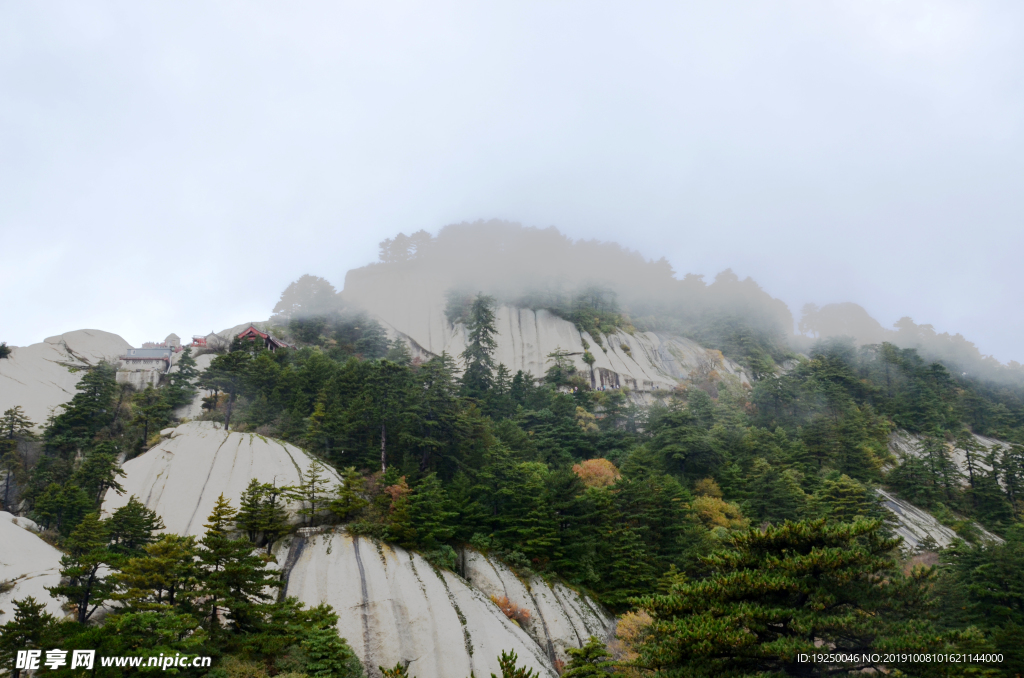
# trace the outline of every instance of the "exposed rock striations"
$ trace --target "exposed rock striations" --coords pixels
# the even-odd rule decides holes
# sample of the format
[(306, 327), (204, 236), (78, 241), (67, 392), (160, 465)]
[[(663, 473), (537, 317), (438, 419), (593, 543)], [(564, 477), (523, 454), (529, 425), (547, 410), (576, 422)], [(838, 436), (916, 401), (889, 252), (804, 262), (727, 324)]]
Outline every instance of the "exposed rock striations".
[(131, 346), (117, 335), (97, 330), (79, 330), (48, 338), (42, 342), (25, 347), (13, 347), (9, 357), (0, 361), (0, 412), (20, 404), (25, 414), (39, 426), (45, 422), (53, 408), (70, 401), (76, 392), (76, 386), (87, 368), (105, 361), (116, 364), (118, 358)]
[[(340, 613), (339, 628), (373, 676), (378, 666), (408, 662), (411, 674), (423, 678), (464, 678), (472, 673), (484, 676), (499, 670), (495, 659), (502, 650), (515, 650), (522, 661), (546, 678), (555, 678), (554, 659), (566, 660), (565, 649), (582, 645), (591, 634), (608, 639), (614, 626), (613, 619), (590, 600), (558, 583), (552, 586), (536, 578), (521, 583), (507, 567), (469, 550), (459, 559), (466, 579), (452, 572), (437, 570), (418, 554), (332, 530), (300, 529), (297, 535), (279, 544), (275, 552), (286, 578), (286, 592), (311, 605), (328, 602)], [(124, 464), (124, 496), (108, 494), (103, 507), (107, 515), (126, 503), (132, 494), (162, 517), (170, 533), (199, 535), (217, 497), (222, 493), (236, 506), (250, 478), (294, 486), (305, 476), (312, 460), (296, 447), (249, 433), (225, 432), (218, 424), (194, 421), (162, 432), (167, 438), (148, 452)], [(509, 620), (489, 598), (499, 592), (532, 611), (530, 621), (522, 627)]]
[(487, 595), (452, 572), (436, 569), (416, 553), (345, 534), (326, 532), (297, 536), (290, 544), (286, 561), (287, 593), (309, 604), (330, 603), (339, 614), (339, 631), (360, 657), (371, 676), (379, 676), (378, 666), (390, 667), (402, 662), (416, 678), (464, 678), (472, 673), (479, 676), (500, 673), (496, 658), (502, 651), (515, 650), (521, 664), (538, 671), (543, 678), (553, 678), (557, 675), (548, 652), (525, 630), (506, 617)]
[(45, 605), (46, 611), (58, 617), (65, 616), (60, 604), (46, 589), (59, 585), (61, 552), (43, 540), (31, 530), (35, 524), (23, 518), (18, 518), (9, 513), (0, 511), (0, 584), (13, 584), (12, 588), (0, 594), (0, 626), (13, 618), (13, 601), (32, 596), (36, 601)]
[[(512, 371), (520, 370), (542, 377), (549, 366), (547, 356), (558, 349), (567, 351), (578, 370), (589, 378), (592, 387), (628, 388), (636, 392), (671, 390), (695, 370), (712, 369), (737, 378), (741, 383), (750, 384), (749, 379), (738, 364), (685, 338), (653, 332), (637, 332), (633, 334), (622, 331), (600, 336), (600, 341), (568, 321), (544, 309), (534, 310), (504, 305), (495, 310), (496, 343), (494, 362), (504, 364)], [(405, 339), (415, 353), (424, 358), (446, 352), (455, 357), (465, 350), (468, 332), (463, 324), (450, 325), (437, 304), (416, 310), (388, 313), (388, 307), (370, 309), (393, 335)], [(583, 353), (589, 350), (594, 359), (593, 366), (583, 361)]]
[(472, 550), (462, 552), (461, 563), (462, 573), (470, 583), (489, 597), (503, 597), (522, 608), (528, 609), (532, 616), (522, 625), (534, 640), (545, 650), (552, 662), (557, 659), (567, 663), (569, 659), (566, 649), (582, 647), (592, 635), (607, 640), (613, 635), (615, 626), (614, 618), (588, 598), (559, 583), (549, 584), (536, 576), (524, 581), (503, 564)]
[[(125, 477), (121, 483), (125, 490), (123, 496), (108, 492), (102, 510), (108, 515), (125, 504), (132, 494), (163, 518), (168, 532), (184, 535), (201, 535), (204, 531), (204, 523), (211, 512), (218, 496), (223, 493), (237, 509), (242, 494), (252, 478), (279, 485), (296, 485), (302, 480), (312, 461), (304, 452), (291, 445), (251, 433), (225, 432), (220, 424), (212, 422), (191, 422), (170, 430), (168, 438), (146, 453), (124, 464)], [(339, 479), (332, 470), (326, 469), (331, 481), (337, 483)]]

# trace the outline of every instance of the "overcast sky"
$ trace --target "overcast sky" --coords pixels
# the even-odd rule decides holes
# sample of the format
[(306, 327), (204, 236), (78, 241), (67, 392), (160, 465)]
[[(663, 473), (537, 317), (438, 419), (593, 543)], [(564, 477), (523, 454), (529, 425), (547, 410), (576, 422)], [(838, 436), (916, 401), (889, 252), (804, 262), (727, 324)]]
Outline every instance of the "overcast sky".
[(1024, 361), (1024, 226), (1024, 2), (919, 2), (580, 2), (183, 2), (3, 2), (0, 13), (0, 339), (21, 346), (71, 329), (97, 328), (119, 333), (135, 345), (174, 332), (185, 337), (267, 317), (284, 286), (305, 272), (322, 275), (341, 288), (346, 270), (375, 260), (380, 239), (480, 217), (558, 228), (573, 237), (615, 240), (652, 258), (667, 257), (679, 273), (714, 274), (727, 267), (754, 279), (798, 313), (804, 303), (857, 302), (888, 327), (901, 316), (963, 334), (999, 359)]

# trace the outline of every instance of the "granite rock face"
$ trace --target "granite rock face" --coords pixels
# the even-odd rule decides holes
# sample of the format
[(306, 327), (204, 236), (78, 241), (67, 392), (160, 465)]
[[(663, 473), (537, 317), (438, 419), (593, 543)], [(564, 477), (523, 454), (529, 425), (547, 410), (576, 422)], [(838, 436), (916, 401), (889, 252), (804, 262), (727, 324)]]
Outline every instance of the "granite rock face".
[(882, 500), (883, 504), (894, 516), (896, 520), (894, 532), (904, 540), (902, 548), (907, 551), (916, 551), (930, 538), (938, 547), (943, 548), (949, 545), (957, 536), (953, 530), (941, 524), (928, 512), (909, 503), (884, 490), (878, 489), (877, 493)]
[[(184, 535), (200, 535), (218, 497), (222, 493), (237, 509), (242, 494), (252, 478), (279, 486), (299, 484), (313, 460), (301, 450), (291, 445), (251, 433), (225, 432), (222, 425), (212, 422), (190, 422), (176, 427), (159, 445), (122, 465), (127, 476), (120, 481), (125, 490), (123, 496), (108, 492), (103, 503), (103, 513), (109, 515), (128, 502), (132, 495), (163, 518), (168, 532)], [(340, 480), (329, 467), (326, 472), (332, 484)]]
[(0, 361), (0, 412), (18, 405), (36, 425), (43, 425), (53, 408), (68, 402), (76, 393), (76, 386), (84, 373), (84, 369), (105, 361), (116, 364), (118, 358), (131, 346), (119, 336), (98, 330), (79, 330), (48, 338), (42, 342), (25, 347), (13, 347), (9, 357)]
[(52, 598), (46, 588), (58, 585), (60, 580), (60, 566), (61, 552), (43, 540), (32, 531), (35, 524), (25, 518), (18, 518), (9, 513), (0, 511), (0, 583), (7, 582), (13, 583), (13, 588), (0, 594), (0, 625), (13, 619), (14, 611), (13, 601), (32, 596), (38, 602), (44, 604), (47, 612), (61, 618), (65, 613), (56, 599)]
[[(877, 491), (884, 504), (895, 516), (897, 522), (896, 533), (904, 538), (904, 549), (913, 551), (930, 538), (940, 549), (947, 546), (958, 536), (952, 529), (943, 525), (928, 512), (886, 491), (879, 489)], [(915, 457), (921, 454), (919, 446), (922, 437), (901, 429), (890, 434), (889, 448), (898, 461), (910, 457)], [(982, 541), (993, 543), (1003, 543), (1003, 539), (985, 529), (975, 522), (974, 527), (981, 536)], [(952, 458), (962, 472), (966, 473), (966, 459), (964, 450), (951, 446)], [(997, 445), (1009, 445), (991, 438), (975, 435), (975, 439), (981, 447), (987, 450)], [(992, 470), (979, 459), (976, 464), (985, 471)]]
[[(945, 548), (958, 537), (955, 531), (943, 525), (931, 514), (888, 492), (878, 489), (876, 491), (882, 500), (885, 507), (893, 513), (896, 519), (895, 533), (904, 539), (903, 550), (916, 551), (930, 538), (940, 548)], [(981, 525), (974, 523), (973, 527), (979, 532), (982, 542), (1000, 544), (1005, 543), (1002, 538), (984, 529)]]
[[(417, 678), (465, 678), (472, 672), (481, 677), (498, 671), (496, 657), (504, 650), (515, 650), (521, 661), (547, 678), (555, 678), (554, 660), (566, 661), (565, 649), (583, 645), (591, 634), (608, 639), (615, 624), (610, 616), (590, 600), (558, 583), (552, 586), (536, 578), (522, 582), (506, 566), (468, 550), (459, 559), (461, 574), (435, 569), (419, 554), (344, 533), (343, 529), (305, 528), (277, 545), (274, 553), (287, 578), (286, 592), (311, 606), (327, 601), (340, 614), (339, 629), (372, 675), (380, 675), (376, 667), (406, 663)], [(251, 478), (280, 485), (295, 485), (305, 476), (312, 460), (294, 446), (250, 433), (227, 432), (212, 422), (192, 422), (161, 431), (164, 440), (151, 450), (125, 463), (124, 495), (107, 494), (103, 508), (108, 515), (135, 496), (164, 519), (168, 533), (199, 535), (217, 497), (223, 493), (235, 507)], [(502, 595), (530, 610), (532, 618), (521, 627), (507, 618), (489, 596)], [(338, 477), (328, 470), (333, 484)]]
[[(903, 430), (898, 430), (889, 435), (889, 449), (898, 458), (912, 457), (920, 456), (921, 452), (919, 446), (923, 436)], [(972, 434), (973, 439), (981, 449), (980, 453), (976, 454), (973, 460), (976, 467), (985, 472), (991, 471), (991, 466), (987, 464), (984, 458), (992, 448), (1000, 447), (1009, 448), (1011, 444), (1000, 440), (975, 434)], [(963, 475), (962, 483), (966, 485), (968, 469), (966, 451), (952, 444), (949, 444), (952, 458)]]
[[(180, 419), (187, 419), (194, 420), (201, 416), (205, 412), (202, 408), (202, 399), (211, 393), (202, 389), (198, 389), (197, 393), (190, 402), (176, 409), (174, 415)], [(209, 368), (212, 361), (216, 356), (215, 354), (205, 353), (194, 358), (196, 364), (196, 368), (200, 373)], [(179, 353), (174, 356), (169, 373), (173, 373), (178, 371), (178, 362), (183, 354)]]
[(592, 635), (607, 641), (614, 635), (615, 621), (607, 612), (588, 598), (559, 583), (549, 584), (536, 576), (524, 581), (501, 562), (471, 550), (461, 553), (461, 570), (467, 581), (489, 597), (503, 597), (515, 604), (530, 611), (530, 618), (522, 626), (551, 659), (568, 663), (567, 649), (582, 647)]
[[(340, 616), (339, 630), (363, 662), (370, 676), (379, 676), (378, 666), (389, 668), (402, 662), (416, 678), (462, 678), (500, 673), (496, 658), (503, 651), (515, 651), (521, 664), (537, 671), (544, 678), (555, 678), (555, 659), (566, 660), (565, 648), (582, 646), (592, 634), (608, 640), (615, 622), (593, 602), (561, 585), (550, 586), (538, 579), (521, 583), (506, 567), (472, 551), (461, 558), (466, 578), (446, 570), (437, 570), (418, 554), (341, 532), (302, 530), (278, 555), (287, 576), (287, 593), (313, 606), (323, 601), (333, 606)], [(504, 595), (530, 609), (531, 620), (522, 626), (508, 619), (491, 599), (491, 595)]]
[[(628, 388), (634, 392), (644, 393), (675, 388), (695, 370), (710, 369), (736, 377), (741, 383), (750, 385), (749, 378), (738, 364), (715, 351), (709, 351), (690, 339), (662, 333), (617, 331), (597, 338), (579, 329), (572, 323), (544, 309), (534, 310), (506, 305), (495, 308), (496, 346), (494, 361), (505, 365), (513, 372), (520, 370), (541, 378), (550, 365), (547, 356), (558, 349), (566, 350), (578, 371), (589, 379), (592, 388)], [(409, 345), (414, 355), (425, 359), (443, 352), (457, 357), (466, 347), (468, 331), (463, 323), (449, 324), (439, 304), (427, 304), (416, 309), (398, 308), (370, 299), (367, 306), (393, 337), (403, 338)], [(594, 357), (594, 365), (588, 365), (583, 359), (586, 350)]]

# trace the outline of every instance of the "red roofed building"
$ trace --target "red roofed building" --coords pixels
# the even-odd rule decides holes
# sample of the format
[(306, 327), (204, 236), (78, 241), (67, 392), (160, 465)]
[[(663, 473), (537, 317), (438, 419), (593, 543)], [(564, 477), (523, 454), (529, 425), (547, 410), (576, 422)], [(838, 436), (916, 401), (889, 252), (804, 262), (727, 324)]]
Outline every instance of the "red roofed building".
[(261, 331), (252, 325), (238, 335), (238, 339), (258, 340), (262, 340), (266, 349), (273, 351), (279, 348), (291, 348), (288, 344), (273, 337), (269, 334)]

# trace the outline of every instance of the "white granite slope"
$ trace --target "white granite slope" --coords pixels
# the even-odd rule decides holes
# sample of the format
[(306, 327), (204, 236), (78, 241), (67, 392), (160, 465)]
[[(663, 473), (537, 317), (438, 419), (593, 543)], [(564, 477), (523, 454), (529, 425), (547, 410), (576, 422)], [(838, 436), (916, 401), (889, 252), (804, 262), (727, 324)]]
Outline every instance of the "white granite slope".
[(940, 548), (944, 548), (957, 538), (956, 532), (938, 522), (930, 513), (907, 502), (886, 491), (880, 489), (875, 490), (881, 498), (885, 507), (892, 513), (896, 519), (895, 533), (904, 539), (903, 550), (913, 551), (917, 550), (921, 544), (930, 537)]
[(65, 615), (59, 602), (50, 596), (46, 588), (58, 585), (61, 553), (29, 529), (31, 522), (0, 510), (0, 583), (13, 582), (13, 589), (0, 594), (0, 626), (13, 619), (14, 611), (13, 601), (32, 596), (37, 602), (45, 604), (46, 611), (58, 617)]
[(614, 618), (588, 598), (559, 583), (550, 585), (537, 576), (523, 582), (505, 565), (474, 551), (466, 550), (462, 555), (461, 566), (465, 577), (472, 585), (489, 597), (506, 597), (511, 602), (530, 611), (530, 618), (523, 627), (552, 660), (557, 659), (568, 664), (567, 648), (580, 648), (593, 635), (607, 641), (613, 636), (615, 624)]
[[(327, 601), (340, 615), (339, 628), (373, 676), (379, 665), (391, 666), (400, 661), (410, 663), (410, 673), (421, 678), (465, 678), (472, 672), (482, 677), (498, 671), (496, 658), (502, 650), (515, 650), (523, 662), (547, 678), (555, 678), (554, 659), (566, 660), (566, 648), (581, 646), (591, 634), (607, 638), (614, 623), (607, 614), (575, 592), (561, 585), (551, 586), (536, 578), (523, 585), (509, 569), (469, 550), (461, 558), (467, 580), (451, 572), (436, 570), (417, 554), (334, 531), (305, 530), (278, 545), (275, 555), (287, 574), (287, 593), (311, 605)], [(163, 518), (170, 533), (199, 535), (217, 497), (222, 493), (236, 505), (251, 477), (281, 485), (297, 484), (312, 460), (300, 450), (282, 442), (247, 433), (226, 433), (217, 423), (191, 422), (163, 432), (168, 437), (159, 445), (125, 464), (124, 495), (107, 494), (103, 509), (109, 515), (134, 495)], [(532, 619), (522, 628), (506, 618), (489, 597), (501, 593), (530, 610)]]
[[(708, 352), (697, 343), (685, 338), (653, 332), (638, 332), (631, 334), (621, 331), (601, 336), (601, 346), (589, 333), (578, 330), (575, 325), (543, 309), (535, 310), (503, 305), (495, 309), (496, 344), (494, 362), (504, 364), (512, 371), (522, 370), (538, 377), (542, 377), (550, 365), (547, 356), (558, 349), (567, 351), (579, 371), (590, 379), (593, 387), (627, 387), (634, 391), (646, 392), (673, 388), (702, 362), (707, 360)], [(437, 304), (428, 304), (415, 309), (393, 308), (388, 303), (366, 306), (385, 326), (391, 335), (405, 338), (416, 353), (425, 358), (443, 352), (457, 357), (465, 349), (468, 331), (463, 324), (450, 325), (444, 316), (443, 307)], [(717, 370), (737, 377), (742, 383), (749, 384), (749, 379), (740, 366), (731, 360), (718, 356)], [(591, 367), (583, 361), (583, 354), (588, 349), (596, 361)]]
[(321, 533), (295, 537), (279, 558), (288, 574), (286, 595), (295, 596), (310, 605), (328, 602), (339, 615), (339, 631), (359, 656), (371, 677), (380, 676), (379, 665), (389, 668), (400, 662), (408, 666), (409, 674), (421, 678), (462, 678), (500, 673), (496, 658), (502, 651), (515, 650), (521, 664), (538, 671), (542, 678), (555, 678), (556, 674), (548, 654), (528, 633), (506, 617), (486, 594), (450, 571), (436, 570), (417, 553), (341, 533)]
[[(900, 428), (889, 435), (889, 449), (899, 458), (904, 458), (908, 456), (916, 457), (922, 455), (919, 446), (923, 437)], [(985, 462), (985, 456), (995, 447), (1009, 448), (1011, 443), (980, 435), (972, 434), (973, 439), (979, 446), (981, 450), (973, 459), (976, 469), (980, 469), (984, 472), (991, 471), (991, 466)], [(968, 481), (966, 475), (968, 471), (966, 451), (954, 445), (950, 445), (952, 458), (961, 472), (965, 476), (960, 480), (965, 485)]]
[[(191, 401), (175, 410), (174, 415), (180, 419), (196, 419), (205, 413), (202, 407), (202, 398), (211, 394), (211, 393), (200, 388)], [(200, 373), (209, 367), (216, 354), (206, 353), (195, 357), (196, 368)], [(170, 368), (169, 373), (173, 373), (179, 370), (177, 363), (180, 359), (182, 354), (180, 353), (174, 356), (172, 367)]]
[[(299, 484), (312, 460), (301, 450), (289, 444), (250, 433), (225, 432), (221, 424), (211, 422), (190, 422), (173, 429), (170, 437), (140, 456), (125, 463), (123, 468), (127, 476), (120, 481), (125, 490), (124, 496), (108, 492), (102, 510), (108, 515), (125, 504), (132, 494), (163, 518), (167, 531), (183, 535), (200, 535), (218, 497), (222, 492), (238, 509), (239, 499), (252, 478), (279, 486)], [(332, 484), (340, 479), (328, 468)]]
[[(953, 530), (942, 525), (928, 512), (913, 505), (886, 492), (879, 490), (885, 504), (895, 515), (899, 523), (899, 534), (904, 537), (907, 547), (913, 549), (929, 535), (941, 547), (947, 546), (957, 535)], [(922, 455), (919, 446), (922, 436), (900, 429), (889, 435), (889, 448), (898, 460)], [(976, 467), (985, 472), (992, 470), (981, 458), (994, 446), (1009, 447), (1009, 443), (990, 438), (972, 434), (977, 443), (985, 450), (975, 458)], [(963, 485), (967, 484), (967, 466), (965, 450), (950, 445), (952, 458), (964, 476), (961, 481)], [(992, 543), (1003, 543), (1004, 539), (984, 529), (979, 523), (974, 523), (974, 527), (980, 535), (982, 541)]]
[[(945, 548), (958, 537), (955, 531), (939, 522), (936, 518), (926, 511), (882, 489), (875, 490), (881, 498), (884, 506), (897, 518), (895, 532), (904, 539), (903, 549), (910, 551), (917, 550), (921, 544), (930, 537), (940, 548)], [(979, 533), (983, 542), (1000, 544), (1005, 540), (986, 530), (975, 522), (974, 527)]]
[(42, 342), (25, 347), (12, 347), (12, 353), (8, 358), (0, 360), (0, 412), (20, 404), (28, 417), (37, 425), (44, 424), (52, 409), (71, 400), (76, 393), (76, 385), (84, 374), (83, 368), (94, 366), (104, 360), (113, 363), (131, 346), (117, 335), (97, 330), (79, 330), (48, 338)]

